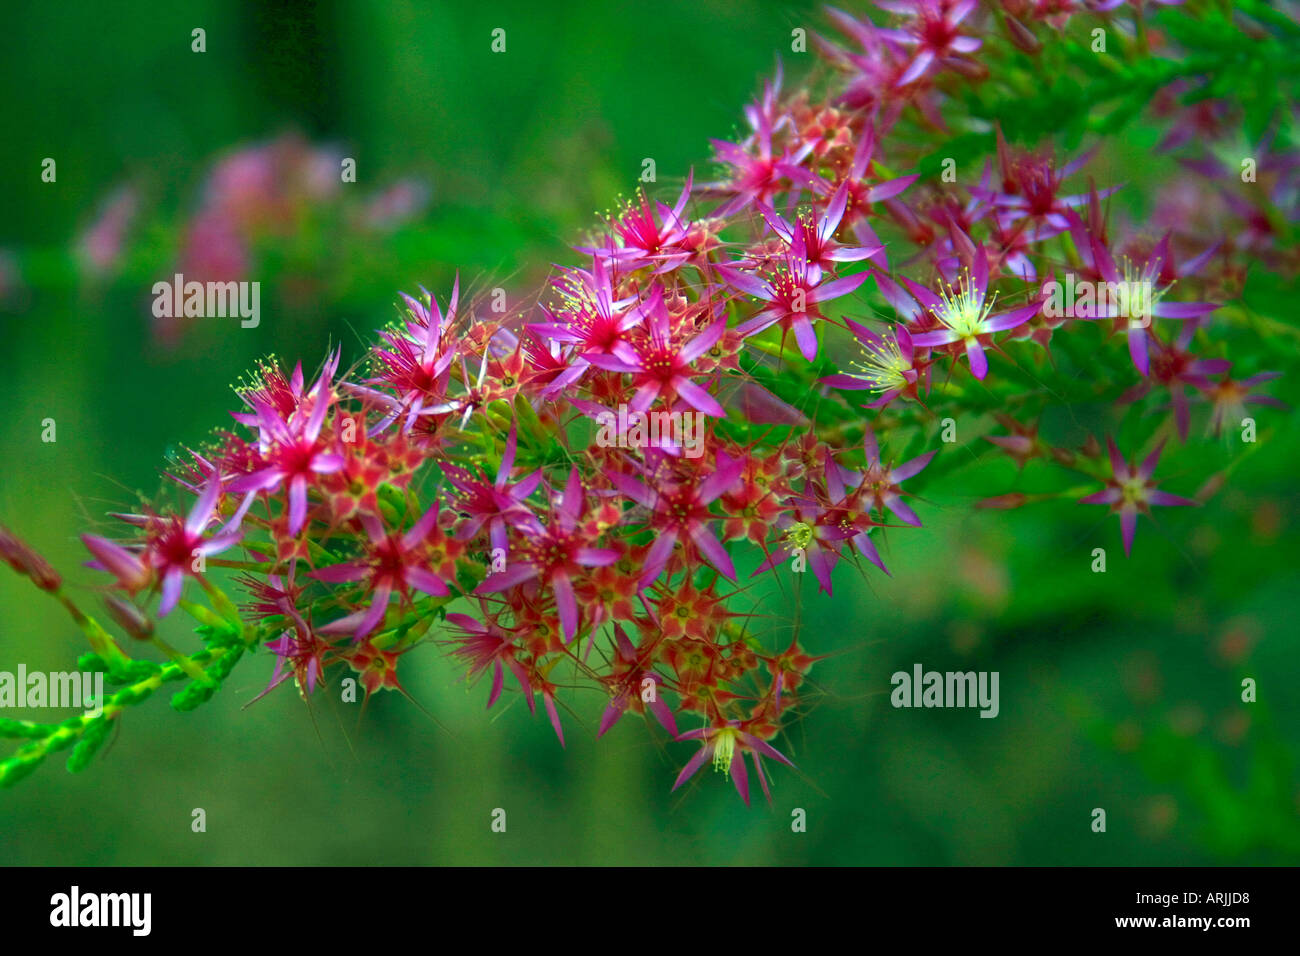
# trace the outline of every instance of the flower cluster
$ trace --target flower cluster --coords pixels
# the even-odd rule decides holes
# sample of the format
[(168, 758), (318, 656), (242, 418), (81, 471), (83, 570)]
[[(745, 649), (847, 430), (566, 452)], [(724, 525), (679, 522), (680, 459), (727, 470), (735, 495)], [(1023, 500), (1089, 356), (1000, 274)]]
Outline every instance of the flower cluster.
[[(576, 681), (603, 694), (602, 735), (628, 712), (651, 716), (672, 738), (692, 745), (676, 786), (710, 761), (749, 802), (751, 772), (767, 795), (772, 764), (793, 765), (781, 734), (805, 701), (814, 658), (798, 639), (767, 649), (736, 606), (747, 577), (810, 571), (827, 595), (844, 579), (843, 564), (888, 573), (881, 543), (924, 524), (914, 493), (940, 449), (939, 421), (996, 411), (1012, 434), (989, 439), (1012, 456), (1081, 470), (1102, 486), (1083, 501), (1108, 505), (1120, 518), (1127, 552), (1139, 512), (1188, 500), (1153, 487), (1158, 447), (1130, 466), (1109, 434), (1109, 471), (1098, 440), (1076, 452), (1041, 443), (1028, 410), (1069, 393), (1127, 408), (1167, 392), (1173, 416), (1151, 444), (1188, 436), (1191, 395), (1211, 404), (1219, 428), (1268, 376), (1237, 376), (1216, 340), (1215, 318), (1239, 261), (1208, 238), (1186, 254), (1187, 237), (1108, 223), (1103, 202), (1113, 189), (1067, 187), (1084, 162), (1014, 147), (989, 128), (987, 161), (962, 178), (919, 174), (932, 147), (914, 131), (945, 129), (963, 106), (955, 90), (992, 81), (983, 54), (1032, 54), (1073, 15), (1119, 17), (1118, 4), (1010, 3), (996, 15), (968, 0), (890, 0), (875, 19), (830, 11), (838, 35), (817, 38), (825, 75), (790, 94), (778, 73), (746, 109), (744, 136), (713, 143), (718, 175), (659, 201), (643, 192), (602, 221), (538, 297), (486, 290), (402, 297), (398, 318), (350, 371), (332, 353), (314, 377), (267, 362), (244, 390), (235, 424), (174, 469), (191, 506), (122, 516), (132, 533), (118, 540), (86, 535), (94, 561), (142, 617), (182, 608), (199, 618), (209, 649), (265, 647), (275, 658), (269, 689), (292, 677), (305, 697), (347, 668), (369, 692), (397, 688), (402, 652), (429, 637), (447, 647), (472, 678), (487, 677), (489, 708), (510, 684), (534, 708), (538, 697), (562, 744), (561, 687)], [(1068, 270), (1078, 281), (1148, 289), (1121, 314), (1113, 302), (1070, 317), (1049, 311), (1049, 286)], [(700, 423), (700, 442), (599, 441), (594, 426), (630, 412)], [(232, 614), (208, 566), (238, 568), (249, 600)], [(269, 217), (277, 207), (254, 190), (246, 214)], [(1051, 363), (1069, 363), (1079, 373), (1043, 387)], [(184, 599), (189, 580), (206, 591), (212, 610)], [(1251, 251), (1272, 241), (1261, 229)]]
[[(178, 269), (200, 281), (238, 279), (246, 275), (257, 243), (268, 237), (292, 236), (303, 228), (303, 221), (319, 209), (339, 203), (346, 181), (348, 161), (337, 148), (314, 146), (291, 133), (266, 142), (242, 148), (222, 157), (215, 165), (206, 182), (201, 206), (188, 224)], [(389, 228), (419, 211), (427, 197), (427, 189), (419, 180), (405, 179), (367, 197), (358, 208), (349, 210), (348, 228), (373, 231)]]
[[(314, 145), (291, 133), (230, 151), (215, 160), (203, 184), (198, 206), (179, 227), (179, 245), (167, 275), (179, 272), (193, 282), (243, 281), (265, 267), (265, 249), (311, 245), (307, 238), (319, 234), (334, 242), (351, 239), (371, 241), (416, 217), (429, 201), (429, 185), (415, 177), (401, 178), (378, 190), (366, 190), (354, 198), (355, 166), (338, 148)], [(103, 280), (124, 268), (133, 242), (148, 243), (141, 225), (145, 193), (136, 183), (117, 187), (77, 239), (77, 257), (87, 277)], [(184, 331), (184, 318), (155, 317), (154, 335), (158, 340), (173, 344)], [(285, 266), (305, 285), (312, 277), (313, 263), (291, 259)]]

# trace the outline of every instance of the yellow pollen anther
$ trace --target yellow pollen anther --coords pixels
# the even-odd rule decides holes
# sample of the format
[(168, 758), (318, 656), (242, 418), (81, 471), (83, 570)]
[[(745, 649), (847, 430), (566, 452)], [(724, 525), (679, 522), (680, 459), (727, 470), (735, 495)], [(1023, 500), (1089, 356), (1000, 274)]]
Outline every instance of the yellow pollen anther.
[(861, 350), (866, 362), (852, 362), (860, 371), (851, 374), (868, 382), (871, 391), (881, 392), (905, 386), (908, 382), (903, 374), (911, 368), (910, 364), (903, 359), (894, 333), (892, 329), (881, 335), (881, 345), (863, 345)]
[(715, 771), (728, 772), (734, 756), (737, 733), (735, 729), (728, 727), (720, 730), (716, 735), (714, 745), (713, 764)]
[(812, 540), (814, 530), (812, 525), (806, 522), (796, 522), (785, 533), (786, 538), (797, 548), (802, 549), (806, 549), (808, 545)]
[(982, 333), (984, 322), (992, 308), (996, 295), (981, 303), (977, 298), (973, 283), (968, 272), (963, 272), (956, 288), (946, 282), (939, 295), (942, 305), (939, 310), (932, 310), (941, 323), (958, 334), (962, 339), (973, 338)]

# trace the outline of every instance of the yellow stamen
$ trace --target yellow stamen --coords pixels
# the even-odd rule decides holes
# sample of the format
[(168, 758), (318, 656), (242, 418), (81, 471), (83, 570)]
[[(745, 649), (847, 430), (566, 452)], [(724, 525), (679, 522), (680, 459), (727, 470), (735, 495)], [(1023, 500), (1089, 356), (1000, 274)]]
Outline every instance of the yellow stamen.
[(806, 549), (813, 537), (814, 529), (812, 525), (806, 522), (796, 522), (785, 532), (785, 536), (797, 549)]
[(737, 736), (737, 731), (733, 728), (727, 727), (718, 731), (715, 737), (714, 747), (713, 764), (715, 771), (728, 772), (734, 755)]
[(852, 364), (862, 371), (852, 374), (869, 382), (871, 391), (881, 392), (904, 387), (907, 383), (904, 373), (910, 369), (911, 365), (903, 359), (894, 333), (892, 329), (881, 335), (881, 345), (864, 345), (860, 348), (866, 362), (854, 361)]
[(993, 305), (996, 296), (989, 297), (986, 302), (977, 301), (976, 292), (968, 272), (963, 272), (959, 279), (958, 288), (946, 283), (939, 294), (943, 307), (933, 313), (943, 324), (964, 339), (973, 338), (983, 333), (984, 323)]

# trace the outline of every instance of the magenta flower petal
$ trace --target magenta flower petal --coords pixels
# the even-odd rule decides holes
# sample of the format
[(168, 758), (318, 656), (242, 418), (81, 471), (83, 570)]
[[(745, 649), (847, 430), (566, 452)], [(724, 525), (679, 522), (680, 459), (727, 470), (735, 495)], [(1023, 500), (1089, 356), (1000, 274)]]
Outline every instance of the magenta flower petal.
[(726, 549), (703, 524), (692, 530), (691, 538), (714, 567), (728, 579), (734, 581), (736, 577), (734, 565)]
[(925, 348), (939, 347), (957, 341), (959, 337), (958, 333), (950, 329), (942, 328), (919, 334), (912, 335), (911, 340), (914, 346)]
[(726, 410), (706, 391), (687, 379), (682, 378), (674, 381), (674, 387), (681, 399), (689, 404), (696, 410), (712, 417), (722, 418), (726, 416)]
[(706, 760), (711, 759), (713, 752), (713, 744), (709, 743), (703, 746), (687, 763), (677, 777), (672, 788), (672, 792), (681, 787), (683, 783), (696, 773)]
[(184, 527), (187, 532), (197, 535), (207, 527), (221, 493), (220, 482), (215, 472), (203, 486), (200, 496), (195, 502), (187, 516)]
[(370, 568), (365, 564), (350, 562), (340, 564), (325, 566), (309, 573), (309, 577), (329, 583), (338, 583), (353, 582), (364, 579), (370, 574)]
[(1130, 556), (1136, 528), (1137, 518), (1137, 510), (1130, 508), (1124, 508), (1120, 513), (1123, 542), (1126, 556)]
[(825, 302), (848, 294), (860, 287), (867, 277), (866, 271), (833, 280), (817, 287), (813, 301), (820, 302)]
[(735, 785), (745, 804), (749, 806), (749, 798), (748, 775), (743, 753), (734, 753), (731, 760), (730, 774)]
[(555, 596), (562, 631), (565, 643), (570, 642), (576, 636), (578, 628), (578, 610), (572, 584), (567, 574), (560, 572), (553, 575), (550, 582)]
[(819, 547), (812, 550), (808, 557), (808, 562), (813, 571), (822, 591), (829, 595), (833, 594), (832, 586), (833, 559), (824, 548)]
[(740, 733), (741, 738), (750, 748), (763, 755), (795, 768), (795, 764), (790, 760), (766, 742), (755, 736), (745, 733)]
[(562, 727), (553, 695), (544, 692), (543, 697), (544, 703), (553, 728), (556, 734), (562, 748), (565, 747), (565, 742)]
[(650, 584), (659, 577), (676, 543), (676, 534), (670, 531), (662, 534), (656, 539), (647, 553), (644, 560), (644, 570), (639, 582), (643, 588)]
[(522, 562), (513, 564), (503, 571), (489, 574), (476, 590), (475, 594), (485, 594), (503, 591), (536, 577), (538, 573), (536, 566)]
[(818, 351), (819, 344), (814, 327), (806, 315), (799, 315), (793, 320), (792, 327), (799, 349), (804, 358), (810, 362), (815, 361)]
[(1161, 301), (1156, 304), (1152, 311), (1157, 316), (1170, 319), (1191, 319), (1200, 317), (1214, 311), (1218, 308), (1217, 304), (1200, 302), (1186, 303)]
[[(504, 685), (504, 670), (499, 661), (493, 661), (493, 679), (486, 709), (490, 709), (499, 697)], [(449, 620), (452, 615), (448, 615)]]
[(448, 596), (450, 591), (445, 582), (438, 575), (427, 569), (412, 567), (405, 570), (404, 578), (408, 583), (424, 593), (436, 596)]
[(867, 532), (861, 532), (851, 539), (853, 544), (864, 557), (886, 574), (890, 574), (872, 540)]
[(1041, 309), (1041, 303), (1035, 302), (1028, 305), (991, 317), (984, 322), (983, 327), (985, 331), (990, 332), (1006, 331), (1020, 326), (1036, 315)]
[(671, 709), (661, 695), (656, 695), (655, 700), (648, 704), (648, 708), (664, 728), (676, 738), (678, 732), (676, 723)]
[(598, 730), (597, 737), (601, 737), (617, 723), (625, 711), (627, 701), (625, 697), (619, 697), (608, 704), (603, 714)]
[(886, 499), (886, 507), (905, 523), (917, 527), (921, 527), (922, 523), (913, 510), (896, 494)]
[(1197, 506), (1199, 503), (1194, 500), (1156, 489), (1147, 492), (1147, 499), (1150, 504), (1161, 506)]
[(724, 454), (720, 455), (717, 469), (700, 484), (697, 490), (697, 497), (700, 502), (706, 504), (710, 503), (733, 487), (744, 472), (745, 462), (743, 458), (731, 459)]
[(104, 570), (114, 575), (122, 585), (132, 591), (136, 591), (146, 586), (151, 576), (148, 568), (139, 556), (111, 540), (96, 535), (82, 534), (81, 540)]
[(1148, 336), (1144, 329), (1130, 327), (1127, 337), (1130, 352), (1134, 365), (1143, 376), (1149, 375), (1150, 367), (1148, 348)]
[(1122, 500), (1122, 491), (1118, 488), (1108, 488), (1102, 491), (1093, 494), (1080, 499), (1080, 503), (1093, 504), (1115, 504)]
[(181, 597), (184, 580), (184, 573), (176, 567), (167, 571), (163, 577), (161, 592), (161, 597), (158, 614), (160, 618), (168, 615), (177, 605)]
[(930, 451), (892, 469), (890, 473), (891, 479), (896, 483), (906, 480), (921, 472), (936, 455), (938, 451)]
[(288, 525), (289, 533), (295, 535), (300, 531), (305, 521), (307, 509), (308, 483), (305, 475), (296, 475), (291, 479), (289, 491), (289, 521)]
[(983, 380), (988, 372), (988, 366), (987, 357), (982, 346), (976, 338), (966, 339), (966, 351), (972, 374), (978, 379)]

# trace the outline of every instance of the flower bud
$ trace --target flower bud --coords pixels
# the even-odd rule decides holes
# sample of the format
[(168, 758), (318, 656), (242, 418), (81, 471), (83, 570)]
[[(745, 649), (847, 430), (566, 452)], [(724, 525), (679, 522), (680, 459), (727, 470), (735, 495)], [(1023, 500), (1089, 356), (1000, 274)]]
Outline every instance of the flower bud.
[(1023, 506), (1027, 502), (1027, 497), (1024, 493), (1016, 492), (983, 499), (977, 503), (975, 507), (983, 509), (1008, 510)]
[(152, 621), (148, 618), (131, 602), (118, 595), (112, 594), (105, 597), (105, 604), (111, 617), (129, 636), (138, 640), (147, 641), (152, 639), (154, 627)]
[(6, 529), (0, 525), (0, 558), (6, 561), (14, 570), (20, 574), (26, 573), (20, 557), (23, 549), (21, 542)]
[(83, 534), (81, 538), (86, 547), (94, 556), (102, 568), (115, 576), (121, 585), (132, 593), (141, 590), (149, 584), (151, 577), (150, 570), (139, 557), (117, 543), (96, 535)]
[(58, 592), (63, 584), (61, 576), (41, 555), (29, 550), (27, 554), (27, 572), (33, 583), (40, 589), (51, 592)]
[(1050, 450), (1053, 458), (1059, 463), (1066, 467), (1071, 467), (1075, 464), (1076, 457), (1074, 453), (1067, 449), (1054, 447)]
[(0, 527), (0, 555), (16, 572), (30, 578), (38, 588), (52, 592), (58, 591), (62, 584), (61, 576), (44, 558), (5, 528)]
[(1209, 477), (1196, 493), (1194, 497), (1197, 502), (1203, 503), (1211, 499), (1221, 491), (1227, 480), (1227, 471), (1219, 471)]
[(1029, 54), (1037, 54), (1041, 49), (1041, 43), (1033, 32), (1016, 18), (1008, 14), (1005, 18), (1008, 37), (1016, 47)]

